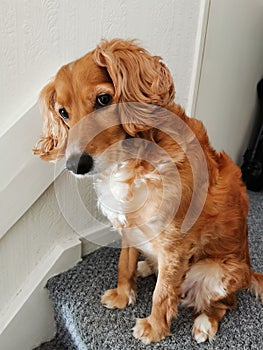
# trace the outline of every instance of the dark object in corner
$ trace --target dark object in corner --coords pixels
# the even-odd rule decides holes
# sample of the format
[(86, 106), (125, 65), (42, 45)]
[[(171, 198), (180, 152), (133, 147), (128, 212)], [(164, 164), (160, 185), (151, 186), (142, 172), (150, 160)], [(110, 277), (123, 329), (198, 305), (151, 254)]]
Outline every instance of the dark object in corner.
[(244, 182), (245, 182), (248, 189), (254, 191), (260, 191), (263, 186), (263, 79), (259, 81), (257, 87), (257, 91), (259, 100), (260, 108), (260, 123), (258, 129), (259, 130), (253, 140), (251, 146), (246, 151), (244, 155), (244, 160), (241, 168)]

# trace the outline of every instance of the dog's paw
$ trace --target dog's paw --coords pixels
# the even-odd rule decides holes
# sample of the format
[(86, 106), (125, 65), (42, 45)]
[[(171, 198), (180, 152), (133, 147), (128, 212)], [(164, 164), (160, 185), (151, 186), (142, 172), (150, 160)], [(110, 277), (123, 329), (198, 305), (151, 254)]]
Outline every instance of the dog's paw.
[(210, 318), (205, 314), (204, 313), (200, 315), (195, 319), (192, 332), (193, 336), (197, 343), (202, 343), (206, 341), (207, 340), (209, 340), (209, 342), (212, 342), (215, 337), (216, 333), (217, 333), (218, 325), (217, 321)]
[(170, 335), (170, 332), (166, 329), (161, 328), (155, 320), (155, 322), (151, 322), (151, 317), (147, 317), (149, 318), (138, 319), (136, 320), (136, 324), (133, 329), (133, 336), (138, 339), (142, 341), (145, 345), (165, 339), (166, 336)]
[(154, 272), (153, 268), (151, 267), (147, 261), (139, 261), (137, 267), (137, 276), (140, 277), (144, 278), (149, 276), (153, 274)]
[(101, 303), (106, 307), (112, 309), (124, 309), (127, 305), (134, 304), (136, 301), (136, 294), (134, 290), (127, 290), (125, 291), (118, 288), (114, 289), (111, 289), (106, 291), (102, 297), (101, 299)]

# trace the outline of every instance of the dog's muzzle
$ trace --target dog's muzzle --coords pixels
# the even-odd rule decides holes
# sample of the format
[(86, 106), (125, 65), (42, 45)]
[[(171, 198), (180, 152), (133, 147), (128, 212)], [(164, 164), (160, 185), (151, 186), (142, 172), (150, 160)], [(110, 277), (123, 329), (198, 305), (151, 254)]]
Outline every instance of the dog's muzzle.
[(81, 154), (76, 154), (69, 157), (66, 163), (66, 165), (67, 169), (75, 174), (84, 175), (91, 171), (91, 170), (93, 167), (93, 161), (92, 157), (88, 154), (84, 152)]

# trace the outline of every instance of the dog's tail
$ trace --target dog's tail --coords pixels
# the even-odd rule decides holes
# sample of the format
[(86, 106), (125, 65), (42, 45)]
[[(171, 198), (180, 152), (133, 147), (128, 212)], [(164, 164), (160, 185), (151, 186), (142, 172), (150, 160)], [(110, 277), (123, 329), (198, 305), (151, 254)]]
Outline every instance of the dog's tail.
[(263, 274), (254, 272), (252, 272), (251, 285), (250, 290), (255, 294), (257, 298), (261, 299), (261, 300), (263, 304)]

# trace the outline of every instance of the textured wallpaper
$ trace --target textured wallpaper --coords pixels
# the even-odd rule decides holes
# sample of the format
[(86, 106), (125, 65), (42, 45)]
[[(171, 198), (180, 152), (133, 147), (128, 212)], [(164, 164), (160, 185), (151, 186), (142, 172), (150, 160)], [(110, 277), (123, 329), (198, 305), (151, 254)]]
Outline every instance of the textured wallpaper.
[(0, 0), (0, 55), (1, 59), (0, 72), (1, 123), (0, 132), (21, 115), (36, 99), (41, 88), (55, 73), (62, 64), (75, 59), (84, 54), (91, 49), (103, 38), (136, 38), (152, 53), (163, 57), (173, 74), (177, 93), (177, 99), (186, 108), (195, 47), (195, 38), (200, 4), (200, 0), (143, 0), (110, 0), (76, 0)]

